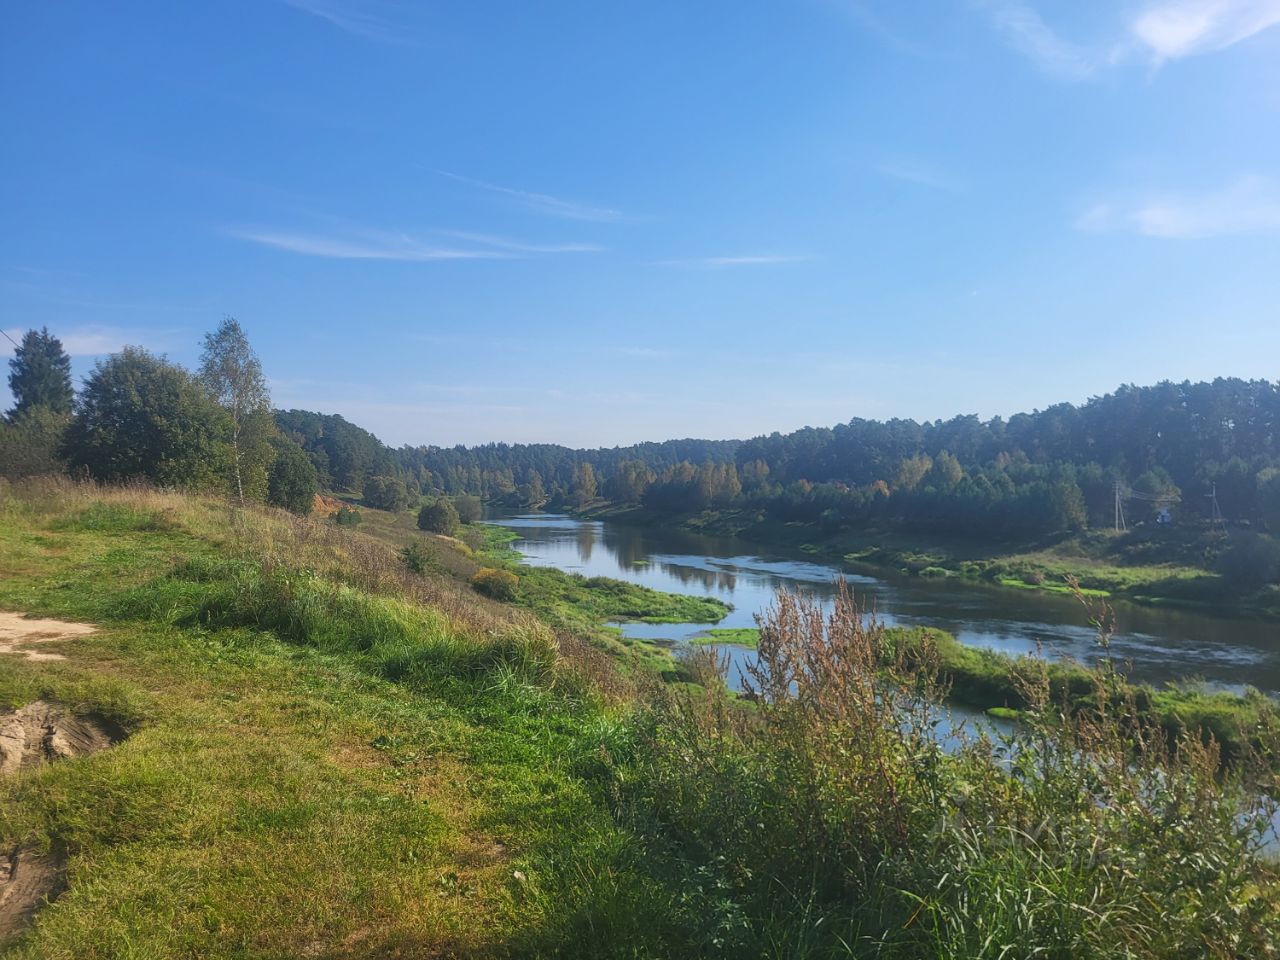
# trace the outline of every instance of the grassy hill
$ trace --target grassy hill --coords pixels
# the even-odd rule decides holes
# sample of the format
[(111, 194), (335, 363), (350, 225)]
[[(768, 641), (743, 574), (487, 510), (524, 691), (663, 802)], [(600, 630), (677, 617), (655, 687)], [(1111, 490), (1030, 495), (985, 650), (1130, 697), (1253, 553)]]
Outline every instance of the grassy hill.
[(1189, 743), (1184, 756), (1117, 746), (1135, 731), (1098, 722), (1031, 727), (1062, 748), (1038, 753), (1034, 736), (1015, 746), (1017, 776), (991, 743), (948, 758), (903, 720), (932, 689), (926, 670), (906, 665), (887, 674), (855, 670), (849, 653), (881, 642), (859, 624), (842, 647), (788, 647), (787, 658), (808, 660), (821, 684), (784, 685), (773, 700), (744, 705), (726, 696), (705, 661), (687, 667), (705, 686), (663, 684), (645, 661), (572, 610), (583, 597), (532, 582), (521, 607), (489, 601), (465, 585), (477, 557), (443, 539), (429, 541), (439, 566), (414, 574), (388, 539), (268, 510), (239, 511), (216, 499), (46, 481), (0, 489), (0, 609), (94, 625), (94, 632), (39, 647), (62, 660), (0, 654), (0, 699), (7, 708), (46, 701), (120, 731), (112, 747), (30, 768), (0, 782), (0, 836), (9, 851), (31, 850), (59, 865), (58, 895), (8, 947), (13, 957), (401, 957), (1006, 956), (1042, 949), (1047, 956), (1268, 956), (1280, 938), (1276, 876), (1239, 804), (1250, 795), (1245, 777), (1219, 771), (1214, 750)]

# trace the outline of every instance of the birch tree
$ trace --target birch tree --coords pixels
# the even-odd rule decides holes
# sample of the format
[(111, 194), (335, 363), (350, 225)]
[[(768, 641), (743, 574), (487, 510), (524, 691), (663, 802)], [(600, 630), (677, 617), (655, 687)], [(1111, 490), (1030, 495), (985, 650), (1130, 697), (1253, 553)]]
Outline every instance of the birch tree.
[(205, 334), (199, 377), (213, 399), (228, 412), (231, 423), (231, 469), (236, 497), (243, 507), (246, 500), (246, 487), (258, 498), (265, 492), (266, 474), (271, 455), (270, 438), (274, 431), (270, 415), (270, 397), (260, 363), (238, 321), (227, 316), (213, 333)]

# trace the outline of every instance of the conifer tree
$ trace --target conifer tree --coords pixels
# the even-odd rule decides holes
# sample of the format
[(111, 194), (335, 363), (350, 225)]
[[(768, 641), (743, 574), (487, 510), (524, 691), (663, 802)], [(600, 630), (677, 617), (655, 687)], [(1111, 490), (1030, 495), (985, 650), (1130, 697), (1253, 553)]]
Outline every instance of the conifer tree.
[(9, 361), (10, 371), (8, 382), (16, 404), (8, 414), (13, 421), (33, 408), (43, 407), (58, 415), (69, 415), (72, 410), (73, 394), (70, 369), (70, 359), (59, 340), (44, 327), (40, 331), (28, 330)]

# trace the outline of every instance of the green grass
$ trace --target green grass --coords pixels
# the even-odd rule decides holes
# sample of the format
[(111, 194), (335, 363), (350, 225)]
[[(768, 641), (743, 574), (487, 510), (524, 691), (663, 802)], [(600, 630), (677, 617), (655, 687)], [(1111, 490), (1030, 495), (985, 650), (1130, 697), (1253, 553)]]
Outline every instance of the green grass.
[[(105, 713), (131, 736), (97, 755), (49, 765), (0, 784), (0, 845), (34, 842), (68, 852), (68, 887), (6, 955), (35, 958), (162, 957), (788, 957), (873, 956), (993, 956), (1054, 945), (1059, 956), (1183, 956), (1188, 946), (1232, 942), (1251, 952), (1275, 927), (1274, 878), (1246, 857), (1208, 775), (1183, 799), (1141, 793), (1100, 835), (1092, 832), (1099, 812), (1078, 750), (1036, 757), (1066, 766), (1055, 781), (1028, 759), (1014, 777), (966, 755), (953, 762), (903, 735), (898, 722), (802, 726), (820, 714), (718, 701), (718, 687), (626, 680), (611, 661), (575, 636), (459, 586), (451, 575), (408, 573), (392, 543), (267, 511), (237, 511), (219, 502), (144, 491), (100, 491), (68, 485), (0, 493), (0, 608), (94, 622), (99, 632), (58, 646), (66, 660), (38, 662), (0, 656), (0, 702), (15, 706), (42, 697)], [(1176, 904), (1170, 921), (1114, 927), (1110, 911), (1148, 902)], [(1220, 701), (1161, 690), (1159, 705), (1200, 723)], [(1137, 949), (1108, 935), (1142, 928), (1169, 949)], [(572, 585), (591, 592), (582, 621), (594, 623), (611, 587)], [(880, 698), (840, 696), (841, 710), (879, 710)], [(556, 586), (539, 586), (567, 610), (579, 601)], [(974, 651), (946, 649), (956, 675)], [(975, 681), (999, 664), (980, 658), (970, 664)], [(909, 834), (880, 834), (907, 815)], [(621, 598), (660, 610), (661, 598)]]
[(701, 645), (730, 645), (753, 649), (757, 647), (759, 639), (759, 630), (755, 628), (711, 628), (698, 635), (689, 638), (689, 643)]
[[(13, 956), (43, 957), (354, 955), (575, 955), (584, 923), (603, 937), (581, 955), (615, 955), (610, 943), (652, 941), (671, 925), (652, 911), (671, 899), (644, 893), (652, 883), (630, 833), (616, 824), (598, 786), (613, 754), (625, 751), (628, 734), (617, 707), (607, 707), (570, 661), (548, 655), (546, 627), (516, 620), (496, 632), (479, 632), (437, 610), (328, 579), (312, 569), (281, 565), (236, 535), (236, 515), (216, 503), (168, 498), (169, 506), (91, 502), (84, 510), (8, 499), (0, 501), (0, 608), (97, 622), (100, 632), (62, 646), (67, 660), (38, 663), (0, 657), (0, 700), (14, 706), (42, 696), (104, 712), (133, 732), (121, 745), (92, 757), (51, 765), (0, 786), (0, 842), (34, 841), (70, 851), (68, 888), (14, 949)], [(283, 555), (298, 555), (283, 526), (271, 536)]]
[[(911, 659), (924, 650), (933, 658), (950, 700), (998, 716), (1014, 716), (1027, 708), (1026, 680), (1044, 670), (1053, 701), (1088, 710), (1097, 693), (1095, 674), (1078, 663), (1067, 661), (1049, 662), (1027, 657), (1013, 657), (994, 651), (965, 646), (948, 633), (934, 629), (897, 627), (884, 630), (889, 645), (883, 654), (887, 663), (900, 653)], [(1227, 759), (1243, 757), (1248, 751), (1262, 749), (1280, 734), (1280, 716), (1273, 700), (1253, 689), (1242, 696), (1227, 692), (1203, 690), (1193, 684), (1172, 685), (1158, 689), (1144, 684), (1125, 684), (1124, 689), (1137, 715), (1151, 718), (1172, 737), (1187, 732), (1216, 739)], [(1269, 762), (1280, 766), (1280, 757), (1270, 757)]]

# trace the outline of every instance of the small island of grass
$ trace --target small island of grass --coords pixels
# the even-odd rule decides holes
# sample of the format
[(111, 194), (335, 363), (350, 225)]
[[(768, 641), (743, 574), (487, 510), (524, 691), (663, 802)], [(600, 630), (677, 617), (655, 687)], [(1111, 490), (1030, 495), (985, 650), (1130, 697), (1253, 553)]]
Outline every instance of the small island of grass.
[(713, 628), (689, 639), (690, 643), (700, 645), (735, 646), (756, 649), (759, 639), (759, 629), (753, 628)]

